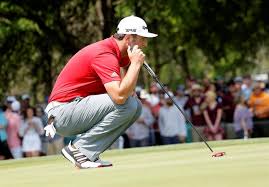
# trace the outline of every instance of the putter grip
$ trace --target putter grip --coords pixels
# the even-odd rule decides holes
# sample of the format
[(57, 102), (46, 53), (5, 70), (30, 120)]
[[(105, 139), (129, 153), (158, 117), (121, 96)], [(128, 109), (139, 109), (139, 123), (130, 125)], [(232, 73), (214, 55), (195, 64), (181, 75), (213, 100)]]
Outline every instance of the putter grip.
[[(146, 61), (144, 61), (143, 65), (145, 68), (149, 73), (152, 77), (156, 78), (156, 75), (149, 65), (148, 65)], [(130, 51), (132, 51), (134, 46), (130, 46)]]

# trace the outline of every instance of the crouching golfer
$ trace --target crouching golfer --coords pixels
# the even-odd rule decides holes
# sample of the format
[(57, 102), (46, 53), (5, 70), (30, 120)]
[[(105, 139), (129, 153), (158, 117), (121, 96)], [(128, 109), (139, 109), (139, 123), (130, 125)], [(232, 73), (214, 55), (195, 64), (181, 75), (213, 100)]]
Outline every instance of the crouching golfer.
[[(112, 37), (87, 46), (76, 53), (68, 62), (59, 75), (50, 96), (48, 105), (45, 109), (49, 119), (48, 124), (45, 128), (47, 135), (54, 136), (56, 132), (63, 136), (68, 136), (79, 135), (76, 139), (61, 150), (64, 157), (80, 168), (91, 168), (112, 166), (111, 163), (100, 160), (99, 155), (103, 152), (139, 117), (141, 110), (141, 104), (137, 98), (131, 96), (136, 84), (141, 67), (143, 64), (145, 56), (141, 49), (147, 46), (147, 38), (155, 37), (158, 35), (148, 32), (147, 26), (144, 20), (135, 16), (130, 16), (121, 20), (118, 26), (117, 31)], [(121, 66), (125, 69), (124, 75), (121, 75)]]

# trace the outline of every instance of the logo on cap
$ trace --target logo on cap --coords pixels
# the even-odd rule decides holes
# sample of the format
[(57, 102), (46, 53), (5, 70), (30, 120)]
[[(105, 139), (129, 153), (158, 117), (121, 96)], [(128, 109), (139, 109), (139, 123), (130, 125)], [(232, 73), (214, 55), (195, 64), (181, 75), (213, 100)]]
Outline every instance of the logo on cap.
[(136, 32), (136, 29), (125, 29), (127, 33), (128, 32)]

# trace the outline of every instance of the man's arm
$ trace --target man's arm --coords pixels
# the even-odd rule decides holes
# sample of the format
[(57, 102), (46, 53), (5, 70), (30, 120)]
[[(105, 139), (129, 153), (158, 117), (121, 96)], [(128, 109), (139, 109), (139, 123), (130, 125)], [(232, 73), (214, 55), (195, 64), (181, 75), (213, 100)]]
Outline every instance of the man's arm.
[(122, 67), (121, 70), (121, 77), (123, 78), (126, 74), (128, 70), (129, 66), (129, 65), (125, 67)]
[(128, 48), (128, 55), (131, 62), (131, 63), (126, 73), (126, 74), (121, 81), (114, 81), (104, 84), (105, 88), (107, 92), (115, 103), (118, 104), (124, 104), (127, 99), (132, 93), (136, 85), (138, 77), (141, 67), (143, 64), (145, 56), (143, 52), (136, 46), (135, 46), (132, 51)]

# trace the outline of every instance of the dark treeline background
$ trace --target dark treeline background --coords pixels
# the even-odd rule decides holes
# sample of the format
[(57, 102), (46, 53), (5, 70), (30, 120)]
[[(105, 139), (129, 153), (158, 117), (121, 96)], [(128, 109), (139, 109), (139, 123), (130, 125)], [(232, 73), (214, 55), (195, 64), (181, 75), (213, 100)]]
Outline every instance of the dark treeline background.
[[(0, 97), (9, 94), (20, 94), (24, 92), (31, 93), (35, 101), (41, 100), (48, 95), (59, 72), (70, 57), (81, 48), (88, 44), (110, 36), (115, 30), (120, 19), (133, 14), (144, 18), (148, 24), (149, 30), (160, 35), (158, 37), (149, 41), (149, 46), (146, 52), (148, 61), (164, 83), (168, 83), (173, 88), (178, 84), (183, 82), (188, 77), (201, 78), (205, 76), (210, 78), (223, 77), (228, 79), (244, 73), (263, 72), (268, 73), (268, 59), (269, 7), (269, 1), (263, 0), (247, 0), (243, 1), (231, 0), (168, 0), (164, 1), (154, 0), (68, 0), (1, 0), (0, 5)], [(148, 86), (151, 80), (144, 70), (140, 77), (139, 83)]]

